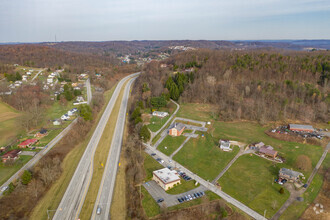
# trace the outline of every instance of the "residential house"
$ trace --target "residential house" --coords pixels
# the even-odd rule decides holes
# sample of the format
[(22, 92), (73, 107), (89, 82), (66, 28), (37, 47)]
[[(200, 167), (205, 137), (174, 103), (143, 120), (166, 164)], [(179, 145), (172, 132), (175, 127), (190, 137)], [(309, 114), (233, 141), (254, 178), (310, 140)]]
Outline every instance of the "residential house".
[(160, 67), (162, 68), (166, 68), (167, 66), (167, 64), (161, 64)]
[(155, 171), (153, 171), (153, 177), (152, 179), (161, 187), (166, 191), (181, 183), (179, 175), (176, 170), (171, 170), (167, 168), (163, 168)]
[(46, 136), (48, 133), (46, 129), (42, 128), (41, 130), (34, 135), (34, 137), (38, 137), (38, 138)]
[(53, 83), (53, 78), (49, 78), (48, 76), (47, 80), (47, 84)]
[(53, 120), (53, 125), (54, 125), (56, 126), (61, 125), (61, 120), (60, 119), (57, 119)]
[(184, 130), (185, 129), (185, 125), (181, 123), (175, 123), (171, 125), (169, 131), (169, 135), (174, 136), (180, 136)]
[(169, 113), (167, 112), (154, 111), (152, 114), (154, 116), (160, 117), (163, 118), (169, 115)]
[(22, 81), (27, 81), (28, 76), (27, 75), (23, 75), (22, 77)]
[(75, 112), (71, 110), (70, 109), (67, 113), (68, 116), (73, 116)]
[(84, 102), (84, 100), (83, 96), (77, 96), (76, 101), (80, 102)]
[(219, 146), (221, 150), (226, 151), (232, 151), (231, 145), (229, 140), (220, 140), (219, 142)]
[(61, 116), (61, 120), (68, 120), (70, 118), (68, 114), (65, 114)]
[(20, 152), (21, 154), (21, 150), (15, 149), (16, 150), (12, 150), (6, 153), (2, 156), (2, 160), (4, 163), (8, 161), (16, 161), (19, 157)]
[(274, 159), (275, 159), (278, 153), (278, 152), (273, 149), (273, 147), (269, 146), (262, 146), (259, 150), (259, 152), (260, 154), (268, 156)]
[(259, 143), (254, 143), (249, 146), (250, 149), (255, 150), (259, 150), (260, 148), (265, 146), (266, 145), (262, 142), (257, 142)]
[(299, 177), (302, 176), (303, 176), (303, 174), (299, 172), (291, 170), (292, 169), (282, 168), (281, 168), (279, 172), (279, 177), (283, 179), (286, 179), (291, 182), (295, 182), (299, 181)]
[(24, 141), (18, 145), (20, 148), (25, 148), (30, 147), (34, 144), (38, 142), (38, 140), (36, 139), (28, 139)]
[(289, 124), (288, 127), (289, 130), (293, 131), (308, 132), (313, 132), (316, 130), (312, 127), (314, 126), (309, 125), (293, 124)]

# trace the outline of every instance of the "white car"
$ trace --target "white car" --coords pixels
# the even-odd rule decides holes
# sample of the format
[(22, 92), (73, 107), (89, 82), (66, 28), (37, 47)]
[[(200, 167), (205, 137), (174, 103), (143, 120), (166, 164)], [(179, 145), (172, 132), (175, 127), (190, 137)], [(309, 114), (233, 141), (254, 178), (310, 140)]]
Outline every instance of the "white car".
[(164, 163), (164, 160), (161, 160), (160, 163)]
[(4, 186), (6, 187), (2, 187), (1, 192), (3, 192), (7, 190), (8, 188), (8, 186)]

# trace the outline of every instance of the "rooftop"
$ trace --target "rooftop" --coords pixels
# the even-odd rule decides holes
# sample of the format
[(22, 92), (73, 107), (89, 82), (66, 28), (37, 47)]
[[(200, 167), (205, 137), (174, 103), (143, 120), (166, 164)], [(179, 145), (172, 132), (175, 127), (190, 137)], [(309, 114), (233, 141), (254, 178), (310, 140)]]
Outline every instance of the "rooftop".
[(169, 168), (164, 168), (159, 170), (153, 171), (153, 174), (157, 176), (160, 179), (166, 184), (167, 183), (173, 182), (181, 179), (180, 178), (178, 175), (177, 171), (168, 169)]
[(310, 130), (314, 130), (313, 126), (309, 125), (294, 124), (289, 124), (290, 129), (297, 129)]
[(175, 123), (171, 125), (170, 128), (170, 129), (175, 128), (180, 131), (184, 128), (185, 128), (185, 125), (181, 123)]
[(278, 152), (272, 149), (274, 148), (270, 146), (265, 146), (267, 147), (261, 147), (259, 151), (261, 153), (267, 154), (270, 155), (274, 155)]
[(19, 144), (19, 146), (25, 146), (31, 144), (32, 144), (38, 141), (37, 139), (28, 139)]
[(18, 153), (22, 151), (17, 149), (15, 150), (13, 150), (9, 151), (2, 156), (2, 157), (6, 158), (10, 157), (8, 158), (15, 158), (18, 154)]
[(281, 173), (285, 175), (288, 175), (292, 177), (300, 177), (298, 176), (303, 175), (302, 173), (295, 171), (285, 168), (281, 168), (280, 170), (280, 174)]

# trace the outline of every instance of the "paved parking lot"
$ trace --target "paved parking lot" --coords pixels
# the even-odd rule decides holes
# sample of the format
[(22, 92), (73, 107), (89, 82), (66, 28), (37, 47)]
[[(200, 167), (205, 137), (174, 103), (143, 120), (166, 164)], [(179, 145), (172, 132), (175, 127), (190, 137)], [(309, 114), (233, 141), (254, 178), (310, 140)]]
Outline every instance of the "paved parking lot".
[(159, 203), (159, 206), (164, 205), (167, 207), (168, 207), (180, 204), (177, 199), (180, 197), (197, 192), (204, 191), (208, 189), (202, 185), (194, 189), (181, 194), (173, 195), (167, 194), (164, 189), (161, 188), (156, 182), (152, 180), (143, 184), (143, 185), (154, 199), (156, 201), (161, 198), (165, 199), (164, 200), (163, 202)]

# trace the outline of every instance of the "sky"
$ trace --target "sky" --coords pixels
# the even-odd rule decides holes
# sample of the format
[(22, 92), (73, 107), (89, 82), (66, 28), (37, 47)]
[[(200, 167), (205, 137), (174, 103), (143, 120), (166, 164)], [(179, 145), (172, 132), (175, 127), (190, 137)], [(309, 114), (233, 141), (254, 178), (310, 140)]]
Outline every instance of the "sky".
[(247, 40), (312, 39), (330, 39), (330, 0), (50, 0), (0, 0), (0, 42), (54, 42), (56, 37), (56, 41), (100, 41), (123, 40)]

